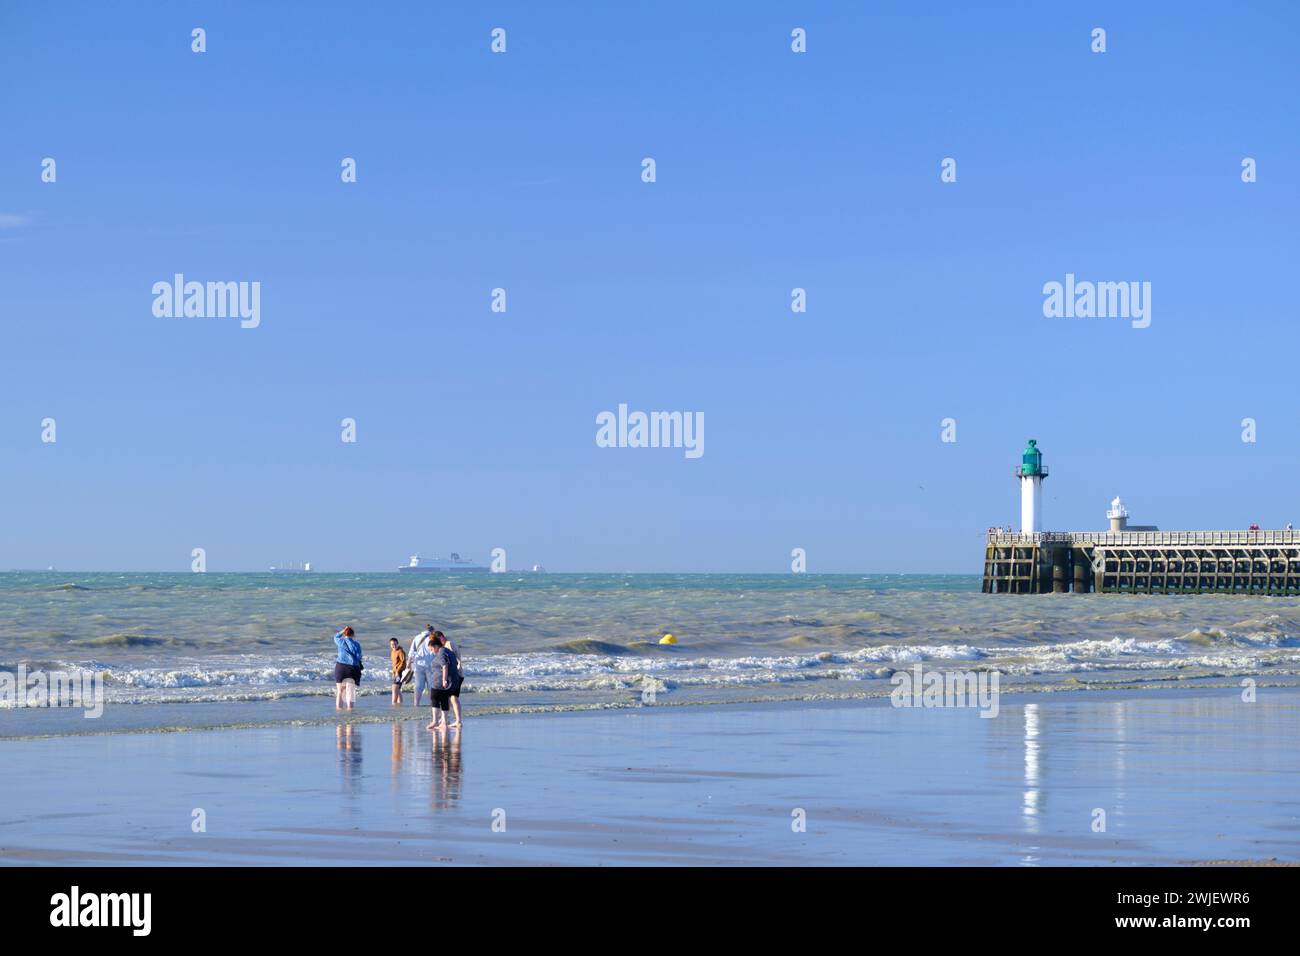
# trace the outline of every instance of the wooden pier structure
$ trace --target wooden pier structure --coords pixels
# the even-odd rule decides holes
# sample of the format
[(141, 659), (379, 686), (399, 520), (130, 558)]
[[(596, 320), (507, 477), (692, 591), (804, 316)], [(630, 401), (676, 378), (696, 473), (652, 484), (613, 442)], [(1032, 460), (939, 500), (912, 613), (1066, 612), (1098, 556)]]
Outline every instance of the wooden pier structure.
[(1037, 594), (1050, 593), (1216, 593), (1266, 595), (1300, 595), (1300, 531), (1163, 531), (988, 533), (982, 589), (985, 593)]

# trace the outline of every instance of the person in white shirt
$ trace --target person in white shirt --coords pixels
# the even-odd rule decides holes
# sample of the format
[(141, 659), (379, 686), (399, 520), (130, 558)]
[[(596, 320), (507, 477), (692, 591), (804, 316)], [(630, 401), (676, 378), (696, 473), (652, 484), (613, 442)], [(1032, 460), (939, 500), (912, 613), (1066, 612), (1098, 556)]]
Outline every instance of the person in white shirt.
[(434, 651), (429, 645), (428, 639), (435, 629), (430, 625), (412, 639), (408, 656), (408, 665), (415, 678), (414, 706), (419, 707), (423, 693), (427, 688), (432, 702), (434, 684), (432, 670)]

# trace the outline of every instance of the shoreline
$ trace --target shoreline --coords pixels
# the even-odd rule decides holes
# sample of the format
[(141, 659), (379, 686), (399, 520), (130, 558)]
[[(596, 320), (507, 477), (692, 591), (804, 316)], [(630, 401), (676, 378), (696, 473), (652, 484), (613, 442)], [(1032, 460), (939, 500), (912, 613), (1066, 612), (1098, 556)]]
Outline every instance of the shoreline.
[[(194, 717), (199, 709), (256, 711), (291, 706), (300, 714), (264, 719), (214, 719), (208, 722), (120, 725), (79, 729), (43, 733), (11, 732), (4, 716), (22, 712), (79, 728), (86, 722), (79, 708), (13, 708), (0, 711), (0, 748), (8, 741), (45, 740), (123, 735), (180, 734), (221, 730), (243, 730), (332, 725), (339, 722), (371, 725), (428, 718), (429, 704), (417, 708), (408, 701), (394, 708), (373, 702), (389, 699), (384, 692), (365, 693), (359, 700), (373, 703), (351, 711), (334, 711), (325, 704), (334, 696), (332, 686), (284, 699), (185, 703), (135, 703), (115, 705), (104, 712), (149, 715), (163, 709)], [(750, 696), (722, 699), (666, 698), (650, 706), (637, 699), (563, 704), (532, 704), (476, 706), (473, 693), (461, 699), (466, 718), (476, 720), (570, 714), (628, 712), (649, 709), (763, 708), (775, 705), (841, 705), (883, 703), (891, 698), (887, 679), (885, 688), (852, 692)], [(1024, 686), (1003, 682), (1000, 698), (1071, 698), (1075, 695), (1129, 695), (1147, 692), (1194, 695), (1213, 690), (1233, 692), (1247, 676), (1261, 689), (1297, 688), (1300, 683), (1284, 674), (1270, 680), (1256, 675), (1208, 675), (1185, 678), (1080, 681)]]

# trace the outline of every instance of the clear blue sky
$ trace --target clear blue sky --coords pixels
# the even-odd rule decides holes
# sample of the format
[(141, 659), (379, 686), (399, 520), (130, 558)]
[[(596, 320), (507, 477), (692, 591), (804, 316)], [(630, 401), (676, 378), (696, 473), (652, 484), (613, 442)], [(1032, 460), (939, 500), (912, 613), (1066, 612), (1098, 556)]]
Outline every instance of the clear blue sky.
[[(312, 560), (320, 570), (390, 569), (415, 550), (486, 556), (501, 545), (515, 567), (540, 562), (553, 570), (788, 571), (791, 548), (805, 547), (810, 571), (979, 571), (985, 527), (1019, 521), (1013, 469), (1026, 437), (1037, 437), (1050, 467), (1043, 518), (1050, 529), (1101, 528), (1109, 497), (1123, 493), (1136, 521), (1183, 529), (1300, 522), (1295, 485), (1300, 404), (1296, 402), (1300, 17), (1295, 3), (821, 3), (485, 4), (9, 3), (0, 6), (0, 446), (4, 461), (0, 568), (188, 569), (191, 548), (205, 547), (210, 570), (258, 570), (284, 558)], [(246, 331), (230, 320), (154, 318), (150, 286), (179, 272), (192, 279), (261, 281), (262, 327)], [(704, 411), (707, 453), (597, 448), (594, 416), (623, 402), (635, 409)], [(1152, 323), (1043, 317), (1042, 285), (1065, 277), (1152, 282)], [(340, 183), (341, 158), (357, 158), (359, 183)], [(508, 53), (489, 52), (491, 28), (507, 29)], [(790, 52), (791, 28), (808, 30), (808, 53)], [(940, 443), (940, 419), (957, 419), (958, 442)], [(789, 311), (794, 286), (808, 289), (808, 313)], [(357, 444), (340, 442), (341, 418), (358, 420)], [(488, 310), (495, 286), (507, 288), (508, 313)], [(941, 184), (939, 162), (957, 159), (958, 182)], [(57, 419), (58, 443), (40, 442), (42, 418)], [(208, 52), (190, 52), (194, 26), (207, 28)], [(1258, 443), (1240, 441), (1245, 416), (1258, 419)], [(1257, 159), (1259, 182), (1240, 182), (1245, 156)], [(45, 156), (57, 159), (58, 182), (39, 181)], [(644, 156), (658, 161), (658, 182), (640, 181)], [(1096, 26), (1107, 29), (1107, 53), (1089, 51)]]

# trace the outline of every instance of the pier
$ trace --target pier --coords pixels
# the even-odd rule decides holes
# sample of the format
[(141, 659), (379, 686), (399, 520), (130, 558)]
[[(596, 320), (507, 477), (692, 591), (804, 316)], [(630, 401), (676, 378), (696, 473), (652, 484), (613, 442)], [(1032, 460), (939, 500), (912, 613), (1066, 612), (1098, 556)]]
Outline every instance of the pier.
[(1030, 439), (1014, 472), (1021, 490), (1021, 532), (989, 528), (986, 544), (982, 591), (986, 593), (1032, 594), (1055, 593), (1215, 593), (1273, 595), (1300, 595), (1300, 531), (1251, 529), (1243, 531), (1162, 531), (1154, 526), (1129, 524), (1129, 512), (1120, 498), (1114, 497), (1106, 514), (1110, 530), (1102, 532), (1050, 532), (1041, 530), (1042, 483), (1049, 474), (1036, 440)]
[(1045, 593), (1220, 593), (1266, 595), (1300, 595), (1300, 530), (1255, 530), (1251, 531), (1163, 531), (988, 533), (982, 589), (986, 593), (1040, 594)]

